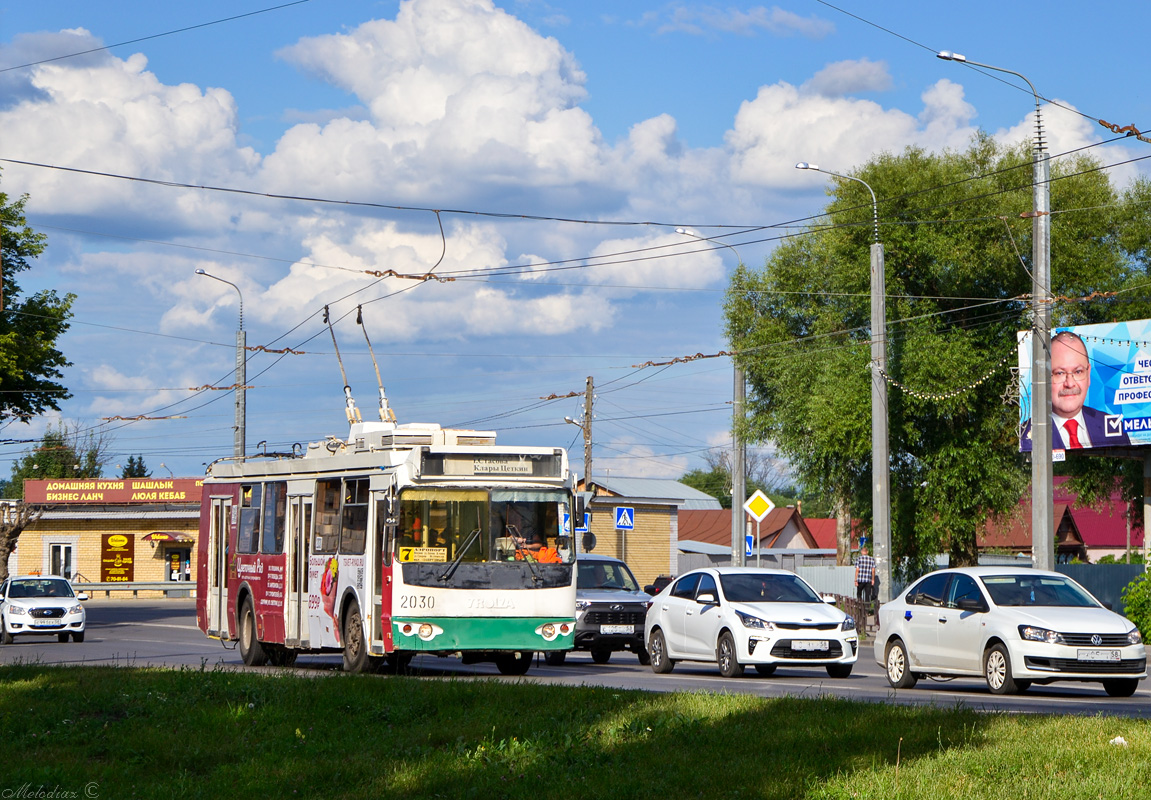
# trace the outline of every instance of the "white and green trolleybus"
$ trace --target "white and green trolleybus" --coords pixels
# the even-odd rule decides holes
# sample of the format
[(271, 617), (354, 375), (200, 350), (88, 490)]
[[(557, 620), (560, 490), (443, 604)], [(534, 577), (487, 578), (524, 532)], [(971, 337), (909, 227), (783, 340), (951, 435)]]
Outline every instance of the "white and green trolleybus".
[(197, 582), (197, 621), (207, 636), (237, 643), (245, 665), (291, 665), (299, 653), (342, 652), (345, 671), (361, 671), (388, 663), (399, 667), (419, 653), (461, 657), (465, 662), (494, 661), (503, 674), (524, 674), (536, 652), (567, 650), (573, 646), (575, 598), (573, 519), (579, 518), (566, 451), (561, 448), (496, 446), (493, 432), (445, 429), (431, 423), (355, 422), (347, 439), (332, 438), (286, 454), (218, 460), (209, 466), (203, 487)]

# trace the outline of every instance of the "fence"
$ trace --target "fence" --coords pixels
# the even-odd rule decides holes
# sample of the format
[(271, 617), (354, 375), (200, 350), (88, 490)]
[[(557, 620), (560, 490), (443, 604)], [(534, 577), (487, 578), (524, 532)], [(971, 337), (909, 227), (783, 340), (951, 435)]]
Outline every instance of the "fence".
[(131, 597), (138, 597), (140, 591), (159, 591), (167, 598), (188, 598), (194, 596), (195, 585), (189, 582), (175, 581), (160, 581), (156, 582), (73, 582), (73, 590), (77, 592), (85, 592), (91, 597), (95, 597), (97, 592), (103, 592), (105, 597), (111, 597), (113, 592), (131, 592)]

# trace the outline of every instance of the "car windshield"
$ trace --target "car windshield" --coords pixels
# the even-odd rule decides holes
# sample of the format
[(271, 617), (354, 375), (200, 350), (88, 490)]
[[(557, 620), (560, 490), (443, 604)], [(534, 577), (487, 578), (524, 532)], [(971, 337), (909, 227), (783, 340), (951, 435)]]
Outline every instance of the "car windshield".
[(583, 590), (593, 589), (639, 591), (638, 585), (628, 567), (621, 562), (578, 561), (577, 588)]
[(26, 598), (65, 597), (73, 597), (74, 593), (69, 583), (63, 580), (55, 579), (26, 579), (12, 582), (9, 588), (7, 597), (11, 599)]
[(729, 602), (750, 602), (818, 603), (822, 600), (803, 580), (793, 575), (785, 575), (745, 573), (721, 574), (720, 580), (724, 595)]
[(1098, 607), (1098, 602), (1078, 585), (1061, 576), (1031, 575), (1025, 574), (982, 576), (982, 580), (996, 606), (1016, 606)]

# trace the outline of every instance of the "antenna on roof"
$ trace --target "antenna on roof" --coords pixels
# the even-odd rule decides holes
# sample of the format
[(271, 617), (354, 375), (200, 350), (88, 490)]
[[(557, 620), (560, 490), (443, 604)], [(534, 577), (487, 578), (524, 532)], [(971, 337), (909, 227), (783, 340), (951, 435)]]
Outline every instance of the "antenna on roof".
[(350, 389), (334, 333), (334, 329), (330, 320), (328, 305), (325, 305), (323, 311), (323, 321), (328, 325), (337, 357), (344, 385), (344, 390), (346, 401), (346, 414), (349, 424), (354, 424), (362, 421)]
[(365, 326), (362, 319), (362, 306), (357, 306), (357, 322), (362, 328), (374, 366), (379, 387), (379, 415), (381, 421), (394, 423), (397, 421), (394, 412), (390, 407), (387, 400), (386, 395), (377, 361)]

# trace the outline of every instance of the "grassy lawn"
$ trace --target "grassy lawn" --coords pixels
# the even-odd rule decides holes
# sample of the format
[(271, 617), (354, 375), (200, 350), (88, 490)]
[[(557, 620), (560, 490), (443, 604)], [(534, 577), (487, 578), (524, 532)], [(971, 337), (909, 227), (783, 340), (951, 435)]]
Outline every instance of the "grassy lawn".
[[(17, 665), (0, 667), (0, 736), (4, 753), (0, 797), (155, 798), (502, 798), (617, 800), (684, 800), (688, 798), (950, 798), (963, 799), (1146, 798), (1151, 784), (1151, 722), (1142, 720), (989, 714), (954, 708), (914, 708), (832, 699), (774, 699), (712, 694), (664, 694), (480, 680), (435, 680), (390, 676), (263, 674), (207, 669), (66, 668)], [(1108, 743), (1121, 735), (1127, 747)]]

